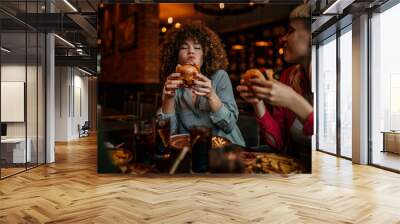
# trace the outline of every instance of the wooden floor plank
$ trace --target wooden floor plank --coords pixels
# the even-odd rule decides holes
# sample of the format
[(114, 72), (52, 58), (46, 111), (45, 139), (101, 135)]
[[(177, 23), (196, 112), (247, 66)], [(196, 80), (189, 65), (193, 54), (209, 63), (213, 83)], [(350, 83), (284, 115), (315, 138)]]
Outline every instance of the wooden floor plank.
[(237, 176), (239, 175), (200, 177), (140, 177), (128, 175), (96, 174), (96, 137), (87, 137), (74, 142), (56, 144), (56, 163), (42, 166), (0, 181), (0, 223), (173, 223), (400, 223), (400, 175), (369, 166), (356, 165), (347, 160), (340, 159), (320, 152), (313, 152), (313, 175), (295, 175), (287, 177), (276, 175)]

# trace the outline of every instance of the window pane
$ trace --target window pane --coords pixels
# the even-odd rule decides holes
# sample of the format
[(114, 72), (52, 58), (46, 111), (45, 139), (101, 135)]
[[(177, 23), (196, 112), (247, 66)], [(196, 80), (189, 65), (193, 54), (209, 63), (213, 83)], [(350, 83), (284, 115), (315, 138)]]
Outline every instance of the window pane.
[(341, 131), (341, 155), (347, 157), (352, 158), (352, 34), (351, 30), (341, 35), (340, 40), (340, 104), (340, 109)]
[(336, 40), (334, 36), (331, 41), (325, 44), (319, 46), (318, 51), (318, 121), (318, 145), (319, 149), (327, 152), (336, 153)]
[[(398, 56), (398, 52), (400, 52), (400, 45), (397, 43), (400, 38), (400, 33), (399, 29), (393, 29), (393, 27), (398, 27), (398, 21), (400, 21), (400, 4), (399, 4), (382, 13), (374, 15), (371, 20), (372, 24), (372, 75), (371, 79), (372, 97), (371, 101), (372, 109), (371, 113), (372, 119), (372, 163), (387, 167), (394, 169), (400, 170), (400, 155), (391, 152), (395, 151), (400, 153), (400, 133), (388, 133), (385, 140), (383, 132), (400, 131), (400, 107), (399, 103), (400, 89), (400, 70)], [(382, 152), (383, 149), (387, 152)]]
[(38, 49), (39, 64), (38, 65), (38, 121), (38, 164), (42, 164), (45, 163), (45, 67), (45, 55), (46, 57), (45, 50), (45, 35), (41, 32), (38, 37), (39, 38)]
[(29, 161), (27, 165), (28, 167), (32, 167), (37, 165), (37, 58), (37, 34), (34, 32), (28, 32), (27, 34), (28, 42), (27, 40), (28, 46), (28, 53), (27, 57), (28, 61), (27, 66), (27, 109), (27, 137), (30, 142), (31, 152)]
[(1, 47), (8, 50), (1, 50), (1, 115), (1, 122), (5, 128), (5, 133), (2, 133), (1, 148), (1, 178), (26, 170), (25, 163), (30, 161), (31, 156), (30, 140), (27, 145), (26, 140), (25, 99), (27, 66), (26, 65), (26, 32), (3, 32), (1, 35)]

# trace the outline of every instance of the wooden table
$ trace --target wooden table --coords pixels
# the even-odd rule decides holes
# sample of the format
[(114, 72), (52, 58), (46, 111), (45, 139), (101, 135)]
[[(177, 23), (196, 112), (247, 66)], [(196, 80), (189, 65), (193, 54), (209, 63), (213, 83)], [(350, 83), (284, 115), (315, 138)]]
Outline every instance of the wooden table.
[[(237, 148), (238, 146), (230, 146), (231, 148), (226, 151), (217, 151), (220, 150), (226, 150), (224, 149), (210, 149), (213, 151), (210, 155), (209, 166), (209, 172), (205, 173), (206, 174), (218, 173), (255, 174), (259, 173), (261, 174), (270, 173), (279, 174), (302, 173), (306, 173), (304, 164), (297, 159), (287, 155), (274, 152), (263, 152), (247, 151), (242, 148)], [(134, 174), (168, 174), (171, 167), (179, 153), (172, 153), (163, 161), (155, 161), (154, 164), (141, 164), (132, 162), (127, 165), (120, 167), (122, 172)], [(187, 154), (180, 164), (175, 174), (191, 174), (190, 166), (191, 160), (191, 154)]]
[(383, 148), (382, 152), (390, 152), (400, 154), (400, 131), (384, 131), (380, 133), (383, 133)]
[(21, 163), (31, 162), (31, 152), (32, 142), (30, 138), (24, 139), (26, 138), (4, 138), (6, 139), (1, 139), (2, 151), (2, 159), (4, 159), (6, 163), (18, 164)]

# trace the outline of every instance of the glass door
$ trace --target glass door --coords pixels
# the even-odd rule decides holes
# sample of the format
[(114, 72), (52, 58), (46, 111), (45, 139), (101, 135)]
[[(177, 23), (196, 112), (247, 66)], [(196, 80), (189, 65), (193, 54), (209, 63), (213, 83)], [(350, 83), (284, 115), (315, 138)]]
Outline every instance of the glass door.
[(341, 31), (341, 35), (339, 39), (340, 51), (339, 49), (340, 55), (339, 59), (340, 67), (340, 156), (352, 158), (352, 30), (350, 25)]
[(336, 85), (336, 79), (337, 75), (336, 70), (336, 35), (333, 35), (325, 41), (319, 44), (317, 51), (317, 72), (318, 100), (317, 104), (318, 110), (318, 124), (317, 149), (323, 151), (334, 154), (336, 154), (337, 149), (336, 132), (337, 134), (336, 111), (336, 98), (337, 94)]
[[(37, 166), (37, 165), (45, 163), (45, 66), (46, 55), (45, 50), (45, 35), (38, 30), (13, 17), (12, 14), (6, 14), (0, 11), (0, 19), (9, 22), (5, 23), (0, 23), (0, 39), (1, 55), (0, 59), (1, 103), (0, 109), (1, 113), (1, 131), (0, 158), (0, 177), (1, 179)], [(17, 10), (23, 16), (25, 12), (33, 14), (45, 12), (42, 6), (45, 5), (45, 0), (40, 1), (0, 1), (0, 7), (4, 8)]]
[(27, 39), (26, 32), (2, 32), (1, 37), (1, 47), (2, 45), (1, 55), (1, 121), (3, 128), (1, 144), (1, 175), (4, 177), (26, 170), (26, 162), (30, 160), (31, 152), (27, 147), (26, 100), (26, 93), (27, 87), (26, 83), (27, 77), (27, 68), (26, 63), (27, 59), (26, 44)]
[(385, 11), (373, 15), (371, 19), (371, 76), (370, 119), (371, 123), (370, 128), (370, 135), (372, 146), (370, 153), (370, 159), (372, 164), (395, 170), (400, 171), (400, 102), (399, 98), (400, 94), (400, 75), (399, 58), (400, 46), (398, 42), (400, 38), (400, 30), (393, 27), (397, 27), (400, 20), (400, 3)]

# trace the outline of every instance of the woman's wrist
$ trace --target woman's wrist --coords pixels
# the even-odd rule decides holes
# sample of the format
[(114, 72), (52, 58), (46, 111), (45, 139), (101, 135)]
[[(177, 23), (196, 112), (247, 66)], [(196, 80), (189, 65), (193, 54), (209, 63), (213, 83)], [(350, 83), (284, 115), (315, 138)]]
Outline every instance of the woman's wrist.
[(209, 93), (210, 94), (205, 96), (209, 101), (211, 101), (209, 100), (214, 101), (218, 98), (219, 99), (218, 95), (213, 91)]
[(259, 102), (252, 104), (254, 110), (257, 117), (258, 118), (262, 118), (264, 115), (266, 110), (264, 102), (261, 100), (259, 100)]
[(174, 111), (174, 97), (172, 97), (164, 95), (162, 105), (162, 113), (168, 114), (169, 113), (173, 113)]
[(216, 112), (217, 111), (222, 107), (222, 103), (218, 96), (215, 92), (211, 92), (209, 96), (206, 96), (212, 112)]
[(307, 119), (310, 113), (313, 112), (313, 108), (311, 104), (302, 96), (299, 94), (295, 92), (295, 94), (292, 98), (292, 103), (289, 104), (288, 109), (295, 113), (299, 119), (303, 122)]

